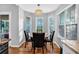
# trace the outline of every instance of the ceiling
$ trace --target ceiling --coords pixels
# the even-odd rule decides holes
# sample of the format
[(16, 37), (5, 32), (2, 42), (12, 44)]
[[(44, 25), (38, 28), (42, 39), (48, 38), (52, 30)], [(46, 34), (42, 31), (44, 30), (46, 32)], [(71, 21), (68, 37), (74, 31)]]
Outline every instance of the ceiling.
[[(59, 4), (40, 4), (40, 7), (43, 12), (43, 13), (47, 13), (55, 10), (61, 5)], [(29, 12), (30, 12), (34, 13), (37, 7), (37, 4), (18, 4), (18, 6), (19, 6), (23, 9)]]

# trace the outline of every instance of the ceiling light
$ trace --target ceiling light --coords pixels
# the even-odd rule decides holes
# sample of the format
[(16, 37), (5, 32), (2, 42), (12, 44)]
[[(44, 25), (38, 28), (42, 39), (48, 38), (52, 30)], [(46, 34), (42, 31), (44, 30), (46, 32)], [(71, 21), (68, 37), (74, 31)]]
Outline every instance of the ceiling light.
[(42, 11), (40, 7), (40, 4), (37, 4), (37, 7), (35, 11), (35, 15), (37, 16), (41, 16), (42, 15)]

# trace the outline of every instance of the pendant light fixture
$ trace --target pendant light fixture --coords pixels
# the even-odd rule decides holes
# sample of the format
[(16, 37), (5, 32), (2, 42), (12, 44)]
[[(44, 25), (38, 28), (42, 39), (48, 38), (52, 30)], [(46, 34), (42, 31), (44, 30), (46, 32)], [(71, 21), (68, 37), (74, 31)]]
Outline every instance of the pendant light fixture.
[(38, 3), (35, 11), (35, 15), (37, 16), (41, 16), (42, 15), (42, 11), (40, 7), (40, 3), (39, 5)]

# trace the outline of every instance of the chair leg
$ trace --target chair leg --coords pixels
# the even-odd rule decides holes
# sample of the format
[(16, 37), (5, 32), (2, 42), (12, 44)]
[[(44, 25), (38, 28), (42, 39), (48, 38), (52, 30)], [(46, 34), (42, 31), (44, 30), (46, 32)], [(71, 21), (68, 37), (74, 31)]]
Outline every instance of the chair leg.
[(25, 42), (25, 49), (27, 47), (28, 43), (29, 42)]
[(48, 50), (46, 46), (45, 45), (46, 51)]
[(46, 52), (48, 50), (47, 47), (48, 46), (45, 46)]
[(52, 51), (53, 49), (53, 44), (54, 43), (50, 42), (50, 46), (52, 46)]
[(42, 52), (44, 55), (44, 47), (42, 47)]
[(26, 47), (26, 43), (28, 42), (25, 42), (25, 49)]
[(60, 48), (60, 54), (64, 53), (63, 52), (63, 50), (61, 46)]
[(51, 41), (52, 48), (52, 52), (53, 50), (53, 43)]
[(34, 49), (33, 53), (35, 54), (35, 46)]
[(47, 47), (47, 41), (45, 44), (46, 52), (48, 50)]

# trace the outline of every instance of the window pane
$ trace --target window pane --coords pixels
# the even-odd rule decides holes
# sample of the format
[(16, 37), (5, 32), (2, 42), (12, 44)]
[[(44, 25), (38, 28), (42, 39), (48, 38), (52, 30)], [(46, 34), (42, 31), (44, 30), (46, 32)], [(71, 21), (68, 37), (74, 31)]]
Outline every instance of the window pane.
[(37, 17), (36, 22), (37, 20), (37, 32), (43, 32), (43, 21), (42, 17)]
[(74, 40), (78, 39), (77, 38), (77, 24), (73, 24), (69, 25), (66, 25), (66, 35), (67, 39)]
[(63, 12), (59, 15), (60, 17), (60, 25), (64, 25), (65, 13)]
[(66, 27), (66, 37), (67, 39), (71, 39), (72, 40), (77, 39), (77, 24), (74, 23), (76, 23), (75, 18), (75, 5), (74, 5), (68, 9), (67, 12)]
[(65, 16), (65, 12), (63, 12), (58, 16), (60, 16), (60, 20), (59, 29), (59, 33), (63, 38), (64, 36), (64, 24)]
[(74, 24), (75, 22), (75, 5), (74, 5), (68, 9), (67, 12), (66, 23), (67, 24)]
[(49, 17), (48, 19), (49, 23), (48, 21), (49, 26), (47, 27), (49, 27), (49, 31), (50, 33), (54, 31), (55, 31), (55, 19), (54, 21), (53, 17)]
[(64, 25), (59, 25), (59, 33), (63, 38), (64, 36)]
[(25, 25), (24, 26), (26, 32), (30, 32), (31, 27), (30, 18), (31, 17), (26, 17), (25, 21)]

